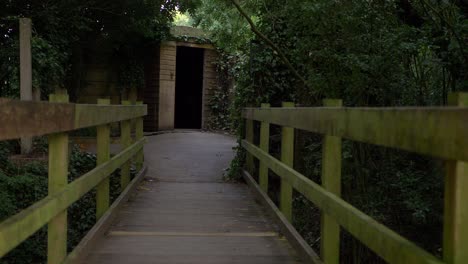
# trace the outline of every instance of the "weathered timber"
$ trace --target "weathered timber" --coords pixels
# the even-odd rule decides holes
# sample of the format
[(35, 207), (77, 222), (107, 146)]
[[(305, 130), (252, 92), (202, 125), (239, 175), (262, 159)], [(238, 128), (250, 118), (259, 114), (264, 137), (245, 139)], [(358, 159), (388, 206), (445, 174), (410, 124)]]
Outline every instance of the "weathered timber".
[[(129, 120), (125, 120), (121, 122), (120, 121), (121, 131), (121, 141), (122, 149), (125, 149), (131, 145), (131, 121)], [(126, 188), (130, 181), (130, 174), (131, 160), (126, 161), (121, 168), (121, 189), (122, 191)], [(122, 101), (122, 105), (129, 105), (132, 103), (129, 101)]]
[(249, 186), (253, 191), (257, 198), (257, 199), (261, 201), (268, 211), (270, 215), (278, 224), (282, 234), (286, 237), (288, 241), (292, 246), (298, 253), (304, 263), (308, 263), (321, 264), (322, 262), (319, 257), (316, 253), (297, 231), (294, 227), (285, 217), (265, 192), (257, 185), (255, 181), (252, 177), (247, 171), (243, 170), (242, 173), (243, 177)]
[[(468, 162), (464, 162), (455, 160), (446, 161), (444, 201), (444, 225), (443, 248), (443, 258), (446, 263), (451, 264), (458, 264), (467, 263), (468, 259), (468, 252), (467, 248), (468, 242), (468, 192), (465, 190), (468, 185)], [(449, 104), (455, 106), (468, 106), (468, 93), (455, 93), (449, 95)], [(468, 134), (464, 136), (468, 137)]]
[(79, 178), (73, 182), (69, 184), (58, 193), (50, 195), (26, 209), (2, 222), (0, 225), (0, 258), (37, 231), (43, 226), (56, 216), (68, 208), (72, 204), (97, 185), (125, 162), (132, 157), (142, 149), (146, 140), (145, 138), (140, 140), (105, 163), (97, 167)]
[(86, 256), (87, 251), (95, 247), (98, 240), (105, 232), (117, 215), (119, 211), (128, 200), (132, 194), (141, 182), (146, 174), (147, 170), (147, 167), (143, 167), (123, 192), (119, 196), (102, 216), (96, 223), (93, 227), (73, 250), (66, 258), (63, 264), (74, 264), (78, 263), (83, 260)]
[[(144, 137), (144, 124), (143, 117), (137, 117), (136, 119), (135, 136), (135, 140), (137, 141)], [(142, 149), (136, 156), (136, 159), (135, 159), (137, 171), (141, 170), (142, 166), (143, 168), (144, 158), (144, 154)], [(144, 103), (138, 100), (137, 105), (141, 105)]]
[(93, 247), (89, 247), (89, 254), (79, 263), (94, 264), (112, 263), (117, 264), (131, 263), (158, 264), (178, 263), (245, 264), (299, 264), (298, 258), (286, 240), (277, 234), (277, 228), (267, 216), (244, 184), (232, 183), (223, 181), (223, 171), (235, 155), (232, 148), (237, 145), (235, 139), (228, 136), (203, 132), (184, 132), (182, 133), (166, 133), (150, 137), (149, 142), (145, 147), (145, 157), (149, 166), (146, 178), (138, 188), (135, 194), (121, 209), (111, 225)]
[(292, 127), (308, 131), (340, 137), (362, 142), (405, 150), (447, 159), (468, 161), (468, 107), (394, 108), (334, 108), (322, 107), (320, 108), (272, 108), (268, 109), (246, 108), (243, 112), (243, 116), (248, 119), (268, 122), (279, 125)]
[[(341, 163), (342, 159), (341, 148), (341, 138), (336, 136), (331, 136), (325, 135), (323, 139), (322, 152), (322, 173), (321, 175), (322, 187), (326, 190), (340, 197), (341, 189)], [(321, 257), (324, 263), (331, 264), (339, 264), (340, 248), (340, 228), (335, 219), (322, 212), (321, 217)], [(324, 106), (331, 107), (342, 107), (342, 101), (338, 99), (325, 99), (323, 102)]]
[(343, 227), (364, 244), (389, 263), (410, 263), (414, 264), (425, 263), (442, 263), (442, 261), (420, 248), (410, 241), (402, 237), (395, 232), (384, 226), (346, 202), (339, 197), (323, 188), (303, 175), (283, 163), (254, 145), (244, 140), (243, 139), (242, 145), (247, 151), (266, 164), (274, 172), (283, 179), (287, 180), (293, 187), (328, 215), (332, 217)]
[(15, 100), (0, 98), (0, 140), (5, 140), (14, 139), (22, 137), (39, 136), (54, 133), (70, 131), (82, 128), (90, 127), (135, 118), (146, 115), (147, 112), (146, 105), (127, 106), (107, 105), (109, 106), (99, 105), (78, 104), (64, 103), (32, 102), (24, 102)]
[[(48, 181), (48, 195), (51, 196), (61, 192), (68, 184), (68, 163), (69, 158), (68, 145), (69, 145), (67, 133), (56, 133), (49, 136), (48, 140), (49, 144)], [(64, 260), (67, 254), (67, 210), (66, 208), (53, 217), (48, 224), (47, 262), (49, 264), (59, 264)], [(69, 99), (67, 94), (53, 94), (49, 96), (51, 102), (59, 102), (66, 103)]]
[[(105, 124), (97, 127), (97, 164), (98, 166), (107, 162), (110, 158), (110, 124)], [(100, 219), (109, 207), (110, 203), (110, 181), (108, 176), (97, 186), (96, 193), (96, 219)], [(97, 104), (104, 105), (109, 105), (111, 100), (107, 99), (99, 99)]]
[[(33, 100), (32, 73), (32, 61), (31, 46), (32, 26), (31, 19), (27, 18), (19, 18), (19, 27), (20, 57), (20, 99), (23, 101), (29, 101)], [(29, 154), (32, 149), (32, 137), (22, 137), (21, 140), (21, 154)]]
[[(281, 131), (281, 161), (287, 166), (293, 168), (294, 160), (294, 128), (290, 127), (283, 126)], [(291, 184), (285, 179), (281, 178), (280, 191), (280, 207), (281, 211), (284, 215), (288, 221), (292, 222), (292, 200), (293, 190)], [(282, 107), (294, 107), (294, 103), (290, 102), (283, 102)]]
[[(260, 133), (260, 148), (267, 153), (269, 152), (269, 148), (270, 128), (270, 124), (266, 122), (262, 122), (261, 124)], [(260, 161), (259, 170), (259, 184), (262, 190), (266, 193), (268, 193), (268, 168), (264, 163)], [(261, 106), (262, 108), (266, 108), (270, 107), (270, 104), (262, 104)]]
[[(247, 141), (253, 143), (254, 139), (254, 127), (253, 120), (247, 120), (249, 119), (245, 120), (246, 131), (245, 138)], [(249, 173), (253, 174), (255, 168), (254, 167), (254, 160), (252, 155), (248, 153), (246, 153), (246, 168)]]

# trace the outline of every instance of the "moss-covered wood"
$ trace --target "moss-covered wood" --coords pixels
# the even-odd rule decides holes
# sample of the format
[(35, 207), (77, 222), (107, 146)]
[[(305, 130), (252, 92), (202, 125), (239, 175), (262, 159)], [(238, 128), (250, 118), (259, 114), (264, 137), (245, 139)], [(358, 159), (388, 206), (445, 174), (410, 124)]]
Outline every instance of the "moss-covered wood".
[(83, 104), (61, 103), (35, 102), (24, 102), (15, 100), (0, 98), (0, 125), (0, 140), (16, 139), (22, 137), (39, 136), (54, 133), (70, 131), (78, 129), (127, 120), (147, 115), (147, 110), (146, 105), (121, 106), (117, 105), (99, 105)]
[(326, 214), (332, 217), (344, 228), (364, 244), (389, 263), (443, 263), (437, 258), (378, 222), (340, 198), (304, 176), (289, 166), (278, 160), (247, 141), (243, 140), (242, 145), (247, 151), (267, 165), (271, 170), (282, 178), (290, 183), (292, 187), (311, 201)]
[(468, 107), (396, 108), (335, 108), (319, 107), (317, 108), (292, 108), (288, 109), (278, 108), (263, 109), (259, 108), (246, 108), (243, 112), (244, 118), (267, 122), (283, 126), (287, 126), (327, 135), (336, 136), (367, 143), (400, 149), (447, 159), (468, 161)]
[(0, 224), (0, 257), (2, 257), (11, 250), (45, 225), (52, 219), (65, 210), (73, 203), (99, 184), (124, 163), (130, 159), (142, 149), (147, 139), (143, 138), (111, 159), (107, 162), (98, 166), (78, 179), (64, 187), (60, 192), (50, 195), (19, 213), (9, 218)]

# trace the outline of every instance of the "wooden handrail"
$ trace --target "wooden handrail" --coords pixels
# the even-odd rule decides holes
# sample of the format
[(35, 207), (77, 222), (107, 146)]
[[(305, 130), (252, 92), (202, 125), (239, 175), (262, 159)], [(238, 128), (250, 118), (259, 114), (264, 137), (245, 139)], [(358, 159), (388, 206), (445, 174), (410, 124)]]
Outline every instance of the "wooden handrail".
[[(334, 264), (339, 262), (339, 226), (343, 227), (364, 244), (389, 263), (443, 263), (442, 261), (378, 222), (340, 198), (341, 172), (341, 137), (363, 142), (410, 151), (442, 158), (449, 161), (446, 176), (444, 230), (444, 263), (462, 264), (468, 262), (468, 254), (465, 249), (468, 242), (468, 217), (466, 188), (468, 183), (468, 116), (468, 94), (456, 94), (450, 96), (458, 107), (364, 108), (353, 108), (339, 107), (339, 101), (325, 101), (328, 105), (333, 104), (338, 107), (297, 108), (293, 107), (270, 108), (265, 104), (260, 108), (245, 108), (242, 113), (247, 123), (246, 139), (240, 143), (247, 152), (248, 156), (259, 160), (259, 171), (260, 191), (267, 198), (268, 183), (266, 170), (270, 169), (281, 178), (281, 183), (286, 182), (322, 210), (322, 239), (321, 250), (323, 263)], [(322, 187), (293, 169), (292, 162), (282, 155), (281, 161), (269, 154), (268, 147), (270, 123), (283, 126), (282, 134), (286, 131), (284, 127), (309, 131), (324, 134), (324, 147), (322, 155)], [(253, 144), (253, 120), (261, 121), (260, 147)], [(290, 221), (290, 202), (280, 200), (281, 213)], [(282, 153), (286, 139), (289, 145), (294, 143), (282, 135)], [(254, 170), (252, 159), (247, 166), (250, 173)], [(289, 151), (289, 155), (293, 158), (293, 153)]]
[[(68, 104), (68, 95), (51, 95), (51, 102), (28, 102), (5, 99), (0, 98), (0, 140), (5, 140), (28, 136), (49, 135), (49, 195), (45, 198), (13, 216), (0, 223), (0, 258), (2, 257), (45, 225), (48, 224), (48, 264), (58, 264), (64, 262), (66, 255), (67, 233), (62, 231), (67, 229), (67, 208), (91, 190), (96, 187), (96, 202), (97, 220), (109, 209), (109, 177), (115, 170), (124, 166), (128, 168), (128, 173), (123, 176), (123, 190), (130, 181), (129, 169), (131, 160), (135, 159), (137, 169), (143, 169), (143, 147), (146, 140), (143, 135), (143, 117), (147, 112), (147, 107), (140, 102), (132, 105), (128, 102), (123, 105), (109, 105), (110, 101), (106, 99), (99, 99), (99, 105), (79, 104)], [(97, 167), (71, 183), (67, 183), (68, 165), (68, 131), (93, 126), (98, 126), (97, 141)], [(132, 127), (128, 125), (123, 134), (125, 145), (120, 153), (110, 159), (110, 123), (117, 122), (124, 122), (129, 125), (132, 119), (136, 121), (135, 142), (131, 141)]]
[(468, 161), (468, 113), (468, 107), (397, 108), (367, 108), (349, 107), (281, 108), (273, 107), (268, 109), (256, 108), (245, 108), (242, 116), (248, 120), (264, 121), (269, 123), (328, 135), (341, 137), (357, 141), (388, 147), (396, 148), (446, 159), (452, 159)]
[(41, 136), (53, 133), (64, 132), (116, 122), (137, 118), (147, 114), (147, 105), (100, 105), (84, 104), (62, 103), (36, 102), (22, 101), (0, 98), (0, 140), (5, 140), (14, 139), (22, 137)]

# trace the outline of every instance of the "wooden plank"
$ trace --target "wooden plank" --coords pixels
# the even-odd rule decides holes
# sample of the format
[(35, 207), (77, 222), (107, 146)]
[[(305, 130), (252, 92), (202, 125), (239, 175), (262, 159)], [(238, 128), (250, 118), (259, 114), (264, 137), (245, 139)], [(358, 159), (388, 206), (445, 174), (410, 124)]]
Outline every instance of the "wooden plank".
[[(253, 144), (254, 136), (254, 125), (252, 120), (246, 120), (246, 125), (245, 123), (246, 128), (246, 132), (245, 139)], [(254, 162), (253, 157), (250, 153), (246, 153), (246, 167), (248, 172), (249, 170), (249, 173), (253, 173), (254, 169)]]
[[(128, 148), (131, 144), (131, 121), (129, 120), (125, 120), (120, 123), (121, 129), (121, 141), (122, 149), (124, 149)], [(122, 191), (126, 188), (130, 181), (130, 173), (131, 161), (129, 160), (125, 162), (121, 168), (121, 189)], [(131, 105), (131, 101), (122, 101), (122, 105)]]
[[(466, 248), (468, 244), (468, 192), (465, 190), (468, 185), (468, 162), (450, 160), (446, 162), (444, 201), (444, 222), (443, 251), (443, 258), (446, 263), (453, 264), (460, 264), (468, 262), (468, 252)], [(468, 93), (455, 93), (449, 95), (449, 104), (455, 106), (468, 106)]]
[[(136, 126), (135, 130), (136, 142), (144, 137), (144, 124), (143, 117), (140, 117), (136, 118)], [(136, 160), (136, 166), (137, 170), (139, 170), (143, 167), (144, 159), (144, 153), (142, 149), (136, 156), (135, 162)], [(136, 103), (138, 104), (136, 105), (140, 105), (144, 104), (140, 101)]]
[(288, 241), (292, 246), (299, 254), (302, 260), (306, 263), (314, 263), (318, 264), (322, 263), (319, 257), (316, 253), (297, 231), (294, 227), (284, 216), (265, 192), (257, 185), (252, 177), (247, 171), (243, 170), (242, 173), (245, 180), (258, 199), (261, 201), (275, 221), (278, 223), (281, 231)]
[(389, 263), (410, 263), (414, 264), (425, 263), (437, 263), (442, 264), (442, 261), (420, 248), (416, 245), (373, 219), (346, 202), (339, 197), (328, 191), (306, 177), (260, 149), (247, 141), (243, 140), (242, 145), (245, 149), (259, 159), (265, 162), (271, 170), (281, 177), (287, 180), (295, 189), (301, 193), (323, 211), (334, 218), (338, 223), (364, 244)]
[[(283, 126), (281, 134), (281, 161), (287, 166), (293, 168), (294, 158), (294, 128), (288, 127)], [(285, 217), (288, 221), (292, 222), (292, 200), (293, 190), (291, 184), (286, 180), (282, 178), (280, 188), (280, 208)], [(294, 107), (294, 103), (290, 102), (283, 102), (281, 107)]]
[(280, 108), (260, 109), (248, 108), (243, 110), (243, 116), (248, 119), (264, 121), (283, 126), (288, 126), (313, 132), (346, 138), (357, 141), (405, 150), (447, 159), (468, 161), (468, 107), (398, 108), (337, 108), (318, 107), (316, 108), (296, 108), (284, 109)]
[[(68, 150), (69, 140), (67, 133), (57, 133), (49, 136), (48, 140), (49, 144), (48, 181), (48, 195), (51, 196), (61, 192), (68, 185), (68, 164), (69, 154)], [(64, 260), (67, 254), (67, 208), (59, 212), (55, 217), (51, 219), (48, 225), (47, 262), (49, 264), (59, 264)], [(49, 96), (51, 102), (68, 102), (68, 95), (64, 94), (53, 94)]]
[(73, 182), (69, 184), (58, 193), (50, 195), (19, 213), (7, 219), (0, 224), (0, 258), (29, 237), (61, 212), (65, 210), (72, 204), (93, 188), (118, 168), (126, 161), (132, 157), (142, 149), (146, 139), (144, 138), (134, 144), (129, 148), (113, 157), (110, 161), (97, 167), (79, 178)]
[(113, 105), (105, 106), (86, 104), (57, 103), (39, 102), (24, 102), (15, 100), (0, 98), (0, 125), (0, 140), (6, 140), (24, 137), (39, 136), (54, 133), (63, 132), (110, 123), (117, 122), (146, 115), (147, 111), (146, 105), (138, 106), (121, 106)]
[[(19, 18), (19, 29), (20, 59), (20, 99), (23, 101), (29, 101), (33, 100), (32, 75), (32, 66), (31, 43), (31, 19), (27, 18)], [(29, 154), (32, 149), (32, 137), (22, 137), (21, 140), (21, 154)]]
[[(341, 164), (342, 160), (341, 145), (341, 138), (334, 136), (325, 135), (323, 140), (322, 151), (322, 172), (321, 179), (323, 188), (339, 197), (341, 192)], [(321, 217), (321, 256), (324, 263), (331, 264), (339, 264), (340, 248), (340, 228), (335, 219), (322, 212)], [(342, 101), (338, 99), (324, 99), (324, 106), (331, 107), (342, 107)]]
[(138, 173), (132, 181), (127, 187), (119, 196), (105, 213), (96, 223), (93, 227), (73, 250), (67, 257), (63, 263), (64, 264), (75, 264), (79, 263), (86, 257), (90, 250), (96, 246), (96, 243), (100, 236), (104, 235), (108, 228), (117, 215), (118, 212), (129, 198), (138, 186), (145, 176), (147, 171), (147, 167), (143, 167)]
[[(98, 166), (107, 162), (110, 158), (110, 124), (105, 124), (97, 127), (97, 164)], [(97, 186), (96, 193), (96, 219), (100, 219), (108, 209), (110, 204), (110, 182), (108, 176)], [(109, 105), (111, 100), (107, 99), (99, 99), (97, 104), (104, 105)]]
[[(266, 122), (262, 122), (261, 124), (260, 133), (260, 148), (267, 153), (269, 152), (269, 148), (270, 128), (270, 124)], [(260, 162), (259, 171), (259, 184), (261, 189), (266, 193), (268, 193), (268, 167), (262, 162)], [(261, 106), (262, 108), (266, 108), (270, 107), (270, 104), (262, 104)]]

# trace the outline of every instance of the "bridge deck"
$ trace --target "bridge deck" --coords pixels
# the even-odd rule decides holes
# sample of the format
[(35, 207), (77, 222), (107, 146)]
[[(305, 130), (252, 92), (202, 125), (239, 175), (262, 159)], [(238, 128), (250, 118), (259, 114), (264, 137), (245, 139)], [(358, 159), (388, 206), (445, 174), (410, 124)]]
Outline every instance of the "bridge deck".
[(196, 132), (178, 132), (150, 137), (145, 149), (145, 156), (148, 172), (145, 180), (138, 188), (137, 192), (124, 206), (105, 235), (99, 239), (97, 245), (82, 263), (114, 264), (119, 263), (253, 263), (300, 263), (287, 241), (278, 236), (277, 229), (270, 221), (260, 206), (256, 204), (246, 185), (222, 182), (223, 171), (228, 165), (233, 156), (234, 139), (226, 136), (215, 134)]

